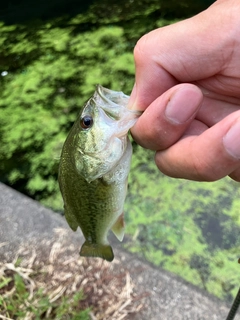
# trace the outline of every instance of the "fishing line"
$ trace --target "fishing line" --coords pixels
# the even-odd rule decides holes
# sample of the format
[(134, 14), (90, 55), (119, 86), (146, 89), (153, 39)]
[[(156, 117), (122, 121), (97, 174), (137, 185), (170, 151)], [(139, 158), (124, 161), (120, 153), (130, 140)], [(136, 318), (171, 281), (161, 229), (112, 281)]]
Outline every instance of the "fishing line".
[[(226, 319), (227, 320), (232, 320), (234, 319), (239, 307), (240, 303), (240, 287), (239, 290), (232, 305), (228, 315)], [(240, 263), (240, 259), (239, 257), (238, 263)]]
[(226, 319), (227, 320), (232, 320), (234, 319), (239, 307), (240, 303), (240, 287), (239, 290), (233, 303), (230, 310), (228, 315)]

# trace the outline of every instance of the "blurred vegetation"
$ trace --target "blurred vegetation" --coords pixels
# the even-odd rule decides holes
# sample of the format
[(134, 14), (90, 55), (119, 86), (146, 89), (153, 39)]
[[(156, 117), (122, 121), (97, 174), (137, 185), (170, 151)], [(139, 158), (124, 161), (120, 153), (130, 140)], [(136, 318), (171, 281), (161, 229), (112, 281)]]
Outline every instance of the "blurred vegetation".
[(238, 290), (240, 281), (240, 267), (237, 262), (240, 254), (240, 214), (240, 193), (239, 184), (227, 178), (211, 183), (172, 179), (159, 172), (155, 165), (153, 153), (137, 147), (137, 151), (134, 155), (129, 180), (129, 190), (126, 203), (126, 222), (127, 234), (131, 235), (125, 245), (127, 249), (143, 257), (158, 266), (175, 273), (194, 284), (230, 302)]
[[(95, 2), (86, 10), (74, 16), (68, 16), (64, 14), (60, 17), (44, 20), (32, 20), (25, 23), (11, 24), (0, 22), (0, 42), (1, 46), (0, 59), (0, 108), (1, 112), (0, 125), (0, 180), (58, 210), (60, 199), (57, 182), (58, 160), (62, 144), (79, 110), (92, 93), (97, 83), (110, 88), (130, 93), (134, 79), (134, 67), (132, 51), (137, 39), (143, 34), (159, 26), (172, 22), (161, 18), (161, 6), (157, 0), (127, 1), (113, 2), (109, 0)], [(28, 2), (23, 0), (19, 9), (24, 8)], [(50, 1), (48, 6), (53, 6), (55, 2)], [(41, 6), (47, 5), (44, 1)]]
[[(74, 34), (75, 28), (82, 17), (81, 16), (70, 22), (71, 26), (65, 28), (55, 27), (49, 22), (39, 27), (27, 30), (20, 26), (1, 26), (0, 40), (3, 44), (4, 49), (0, 58), (3, 63), (8, 59), (12, 62), (9, 67), (1, 64), (0, 68), (8, 75), (1, 77), (0, 100), (1, 115), (0, 122), (0, 135), (2, 143), (0, 147), (0, 175), (3, 182), (9, 183), (19, 190), (54, 207), (59, 207), (55, 202), (59, 203), (57, 179), (58, 160), (62, 144), (80, 108), (92, 93), (96, 82), (111, 88), (122, 88), (129, 91), (131, 87), (131, 77), (134, 73), (133, 59), (131, 54), (126, 51), (123, 30), (118, 27), (102, 27), (90, 32), (79, 33)], [(18, 33), (16, 38), (16, 28)]]
[(11, 283), (11, 287), (14, 288), (13, 292), (10, 297), (0, 294), (0, 308), (1, 314), (6, 315), (10, 319), (42, 319), (46, 318), (51, 319), (63, 319), (67, 316), (74, 320), (90, 320), (90, 314), (89, 316), (90, 309), (85, 309), (81, 308), (81, 304), (84, 299), (83, 294), (81, 291), (74, 294), (70, 301), (70, 299), (66, 297), (62, 297), (57, 302), (52, 302), (48, 294), (43, 292), (43, 288), (38, 289), (32, 296), (27, 287), (22, 276), (16, 273), (13, 278), (9, 277), (3, 277), (0, 281), (0, 290), (3, 291), (7, 284)]
[[(192, 15), (206, 8), (212, 1), (143, 0), (97, 1), (87, 1), (82, 4), (78, 1), (56, 0), (37, 2), (32, 9), (29, 0), (23, 0), (18, 3), (14, 1), (7, 1), (0, 12), (0, 48), (0, 180), (52, 208), (62, 212), (62, 202), (57, 182), (58, 163), (62, 145), (71, 126), (84, 103), (94, 91), (95, 85), (99, 83), (114, 90), (121, 90), (130, 94), (134, 80), (134, 65), (132, 52), (136, 42), (141, 35), (155, 28), (163, 26)], [(134, 153), (126, 208), (127, 232), (130, 240), (126, 245), (128, 249), (139, 254), (155, 264), (178, 274), (187, 280), (222, 298), (230, 300), (236, 291), (240, 279), (237, 262), (240, 248), (239, 234), (240, 228), (239, 210), (240, 206), (239, 188), (237, 184), (227, 179), (214, 183), (200, 183), (171, 179), (159, 173), (154, 164), (153, 154), (134, 145)]]

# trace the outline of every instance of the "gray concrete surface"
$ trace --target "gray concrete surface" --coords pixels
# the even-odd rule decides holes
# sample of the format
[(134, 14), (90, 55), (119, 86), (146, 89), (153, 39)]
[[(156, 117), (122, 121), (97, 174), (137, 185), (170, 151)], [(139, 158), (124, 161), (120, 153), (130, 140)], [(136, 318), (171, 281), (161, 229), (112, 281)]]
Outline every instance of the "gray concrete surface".
[[(166, 320), (170, 319), (199, 320), (225, 320), (229, 309), (223, 302), (191, 285), (174, 275), (159, 268), (157, 268), (144, 261), (139, 259), (135, 256), (128, 253), (122, 249), (121, 244), (113, 243), (115, 256), (121, 263), (116, 264), (116, 268), (126, 268), (130, 271), (130, 275), (139, 293), (149, 293), (144, 301), (144, 308), (136, 315), (129, 318), (135, 320)], [(48, 254), (50, 244), (55, 242), (56, 232), (59, 228), (64, 229), (66, 234), (64, 245), (66, 248), (66, 255), (67, 257), (69, 246), (74, 247), (74, 251), (79, 249), (83, 239), (79, 231), (75, 233), (69, 228), (63, 217), (45, 208), (37, 202), (0, 183), (0, 261), (11, 262), (19, 248), (22, 244), (27, 244), (37, 249), (42, 250), (42, 254)], [(240, 320), (239, 314), (234, 320)]]

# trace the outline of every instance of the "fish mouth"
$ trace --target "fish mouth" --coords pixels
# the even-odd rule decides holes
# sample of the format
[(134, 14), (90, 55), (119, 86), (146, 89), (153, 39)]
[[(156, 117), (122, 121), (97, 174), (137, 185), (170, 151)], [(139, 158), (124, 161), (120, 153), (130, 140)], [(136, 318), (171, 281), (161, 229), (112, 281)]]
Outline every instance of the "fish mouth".
[(127, 107), (129, 100), (130, 96), (129, 96), (125, 94), (121, 91), (116, 91), (105, 88), (100, 85), (97, 85), (96, 90), (93, 96), (93, 98), (95, 102), (110, 118), (118, 121), (122, 119), (125, 119), (125, 121), (138, 118), (143, 112), (142, 111), (132, 110), (128, 108)]

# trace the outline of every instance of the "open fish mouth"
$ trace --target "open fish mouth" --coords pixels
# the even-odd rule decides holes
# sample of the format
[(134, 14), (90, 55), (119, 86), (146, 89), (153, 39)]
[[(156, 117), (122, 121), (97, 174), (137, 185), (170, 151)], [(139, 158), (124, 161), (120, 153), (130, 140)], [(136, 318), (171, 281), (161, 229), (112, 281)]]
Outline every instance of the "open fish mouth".
[(86, 132), (82, 134), (87, 138), (83, 139), (85, 143), (79, 145), (78, 150), (81, 154), (96, 157), (96, 154), (105, 153), (106, 149), (111, 150), (111, 145), (117, 143), (118, 147), (122, 144), (121, 150), (124, 152), (126, 145), (126, 138), (129, 130), (136, 122), (141, 113), (141, 112), (128, 109), (127, 106), (129, 100), (129, 96), (120, 91), (113, 91), (98, 85), (94, 94), (87, 103), (81, 114), (81, 119), (86, 119), (91, 122), (91, 127), (84, 127), (85, 123), (81, 123), (81, 127)]
[(100, 85), (97, 85), (95, 93), (93, 97), (94, 100), (97, 105), (111, 118), (116, 120), (121, 121), (121, 119), (125, 120), (126, 122), (132, 119), (135, 119), (139, 117), (142, 113), (142, 111), (132, 110), (128, 108), (127, 109), (128, 102), (130, 97), (122, 92), (123, 91), (115, 91), (105, 88)]

